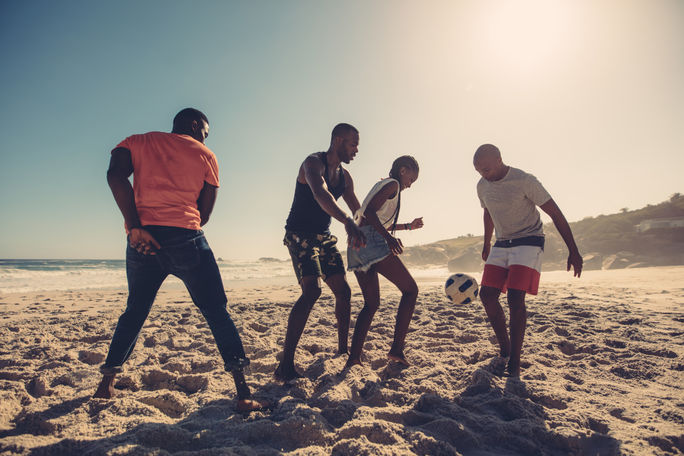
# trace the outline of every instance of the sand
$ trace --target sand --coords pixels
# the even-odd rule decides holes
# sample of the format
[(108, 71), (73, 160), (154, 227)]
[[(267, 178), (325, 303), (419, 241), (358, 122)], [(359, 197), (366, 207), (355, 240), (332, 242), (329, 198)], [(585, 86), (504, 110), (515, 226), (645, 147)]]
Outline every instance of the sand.
[[(528, 300), (528, 321), (521, 379), (501, 377), (504, 367), (480, 304), (452, 305), (443, 296), (442, 279), (421, 281), (418, 303), (409, 333), (406, 354), (413, 366), (406, 368), (387, 362), (399, 294), (388, 284), (383, 282), (383, 299), (365, 346), (364, 364), (341, 374), (345, 358), (337, 355), (332, 295), (326, 290), (313, 310), (295, 358), (306, 377), (284, 386), (271, 379), (283, 342), (287, 315), (299, 290), (292, 281), (265, 286), (228, 284), (229, 307), (252, 363), (247, 378), (256, 396), (273, 401), (272, 410), (244, 415), (235, 412), (234, 388), (229, 374), (224, 372), (209, 329), (184, 290), (163, 290), (158, 297), (125, 372), (116, 379), (117, 397), (112, 400), (91, 399), (114, 326), (125, 303), (126, 291), (51, 292), (0, 296), (0, 455), (279, 455), (449, 455), (682, 454), (684, 450), (684, 267), (589, 271), (579, 280), (564, 272), (544, 273), (539, 295)], [(353, 277), (353, 324), (363, 302)]]

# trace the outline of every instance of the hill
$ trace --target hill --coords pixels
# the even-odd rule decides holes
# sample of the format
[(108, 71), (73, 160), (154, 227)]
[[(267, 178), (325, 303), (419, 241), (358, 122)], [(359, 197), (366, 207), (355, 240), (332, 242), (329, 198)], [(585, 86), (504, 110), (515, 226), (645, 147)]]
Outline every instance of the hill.
[[(609, 269), (635, 267), (678, 265), (684, 265), (684, 197), (677, 192), (668, 200), (656, 205), (651, 205), (635, 210), (622, 209), (620, 213), (590, 217), (569, 224), (584, 260), (585, 269)], [(402, 257), (408, 266), (447, 265), (451, 271), (478, 271), (482, 269), (483, 263), (480, 256), (483, 242), (483, 236), (462, 236), (457, 238), (444, 240), (420, 246), (407, 247)], [(546, 237), (544, 260), (544, 270), (566, 269), (567, 250), (563, 241), (552, 222), (544, 225)], [(669, 223), (653, 223), (663, 219), (670, 219)]]

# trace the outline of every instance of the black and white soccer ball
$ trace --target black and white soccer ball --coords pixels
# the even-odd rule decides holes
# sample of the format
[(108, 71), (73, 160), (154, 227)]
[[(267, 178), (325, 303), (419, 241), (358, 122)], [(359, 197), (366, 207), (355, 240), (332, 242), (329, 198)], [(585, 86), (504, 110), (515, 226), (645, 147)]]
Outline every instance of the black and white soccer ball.
[(473, 301), (477, 298), (479, 290), (478, 284), (475, 278), (467, 274), (457, 273), (450, 276), (445, 283), (445, 292), (447, 297), (455, 304), (467, 304)]

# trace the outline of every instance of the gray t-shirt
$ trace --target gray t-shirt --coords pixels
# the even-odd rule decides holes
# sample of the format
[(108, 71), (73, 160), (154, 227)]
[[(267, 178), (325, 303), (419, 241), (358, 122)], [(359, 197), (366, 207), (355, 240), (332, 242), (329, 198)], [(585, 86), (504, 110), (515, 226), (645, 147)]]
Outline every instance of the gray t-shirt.
[(488, 210), (494, 223), (496, 240), (507, 240), (536, 235), (543, 235), (543, 225), (541, 221), (539, 212), (536, 207), (548, 202), (551, 198), (550, 194), (543, 187), (536, 177), (517, 168), (510, 167), (505, 177), (498, 181), (491, 182), (481, 178), (477, 185), (477, 192), (482, 207)]

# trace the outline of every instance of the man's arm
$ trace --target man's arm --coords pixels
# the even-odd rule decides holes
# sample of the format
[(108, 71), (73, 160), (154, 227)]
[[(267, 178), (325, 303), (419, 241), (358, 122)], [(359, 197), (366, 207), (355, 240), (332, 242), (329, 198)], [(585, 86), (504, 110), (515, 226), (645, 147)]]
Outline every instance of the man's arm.
[[(332, 217), (344, 224), (348, 237), (348, 244), (355, 248), (365, 245), (365, 237), (354, 222), (353, 218), (349, 216), (342, 210), (329, 190), (323, 176), (324, 170), (325, 169), (320, 159), (314, 156), (310, 156), (303, 162), (304, 177), (311, 190), (314, 197), (322, 209)], [(354, 195), (355, 205), (355, 209), (350, 206), (353, 210), (357, 210), (360, 206)], [(351, 192), (353, 193), (353, 183)]]
[(208, 221), (213, 210), (217, 195), (217, 187), (211, 185), (205, 182), (203, 188), (201, 191), (197, 201), (198, 209), (200, 213), (200, 226), (204, 226)]
[(555, 226), (568, 247), (569, 253), (567, 264), (567, 270), (569, 271), (572, 265), (575, 277), (580, 277), (583, 264), (583, 260), (576, 245), (571, 229), (565, 217), (553, 199), (551, 199), (539, 207), (550, 216)]
[(120, 147), (114, 149), (111, 154), (110, 164), (107, 173), (107, 181), (117, 204), (124, 218), (127, 227), (129, 231), (129, 241), (130, 245), (140, 252), (147, 254), (154, 254), (153, 247), (160, 248), (159, 244), (146, 230), (142, 229), (135, 202), (133, 187), (128, 179), (133, 172), (131, 153), (128, 149)]
[(343, 195), (343, 198), (353, 214), (355, 214), (359, 210), (361, 206), (356, 195), (355, 196), (353, 179), (347, 170), (343, 169), (343, 175), (345, 179), (345, 191)]
[(491, 241), (494, 229), (494, 224), (488, 209), (484, 208), (483, 218), (484, 228), (484, 243), (482, 253), (482, 257), (483, 261), (486, 261), (489, 255), (491, 248)]
[(342, 210), (329, 190), (323, 176), (324, 167), (320, 159), (314, 156), (310, 156), (303, 162), (304, 177), (311, 190), (314, 197), (322, 209), (332, 217), (344, 224), (350, 217)]

